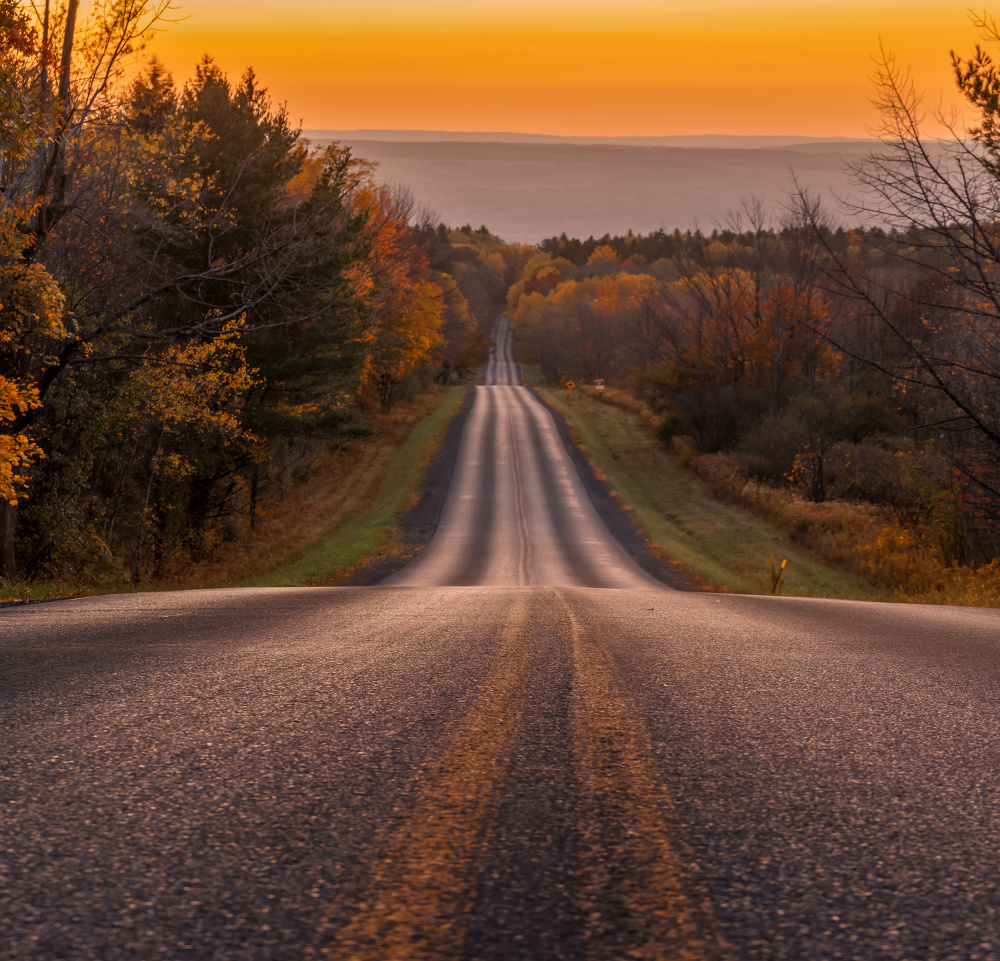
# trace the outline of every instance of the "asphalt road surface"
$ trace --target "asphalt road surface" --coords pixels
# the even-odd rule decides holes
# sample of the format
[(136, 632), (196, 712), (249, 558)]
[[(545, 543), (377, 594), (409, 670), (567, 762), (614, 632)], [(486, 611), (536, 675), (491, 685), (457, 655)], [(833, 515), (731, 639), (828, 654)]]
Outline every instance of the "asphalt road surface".
[(543, 409), (519, 386), (502, 331), (495, 360), (477, 392), (438, 535), (414, 563), (377, 587), (201, 591), (79, 599), (0, 610), (0, 959), (439, 959), (509, 961), (556, 959), (909, 959), (1000, 959), (1000, 723), (1000, 616), (994, 611), (687, 593), (657, 585), (605, 534)]

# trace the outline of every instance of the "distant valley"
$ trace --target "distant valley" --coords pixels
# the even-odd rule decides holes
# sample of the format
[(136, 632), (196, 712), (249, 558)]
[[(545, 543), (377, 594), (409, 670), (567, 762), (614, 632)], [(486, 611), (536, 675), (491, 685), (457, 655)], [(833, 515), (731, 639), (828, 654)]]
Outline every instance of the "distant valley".
[(846, 167), (866, 156), (878, 141), (764, 137), (566, 138), (532, 135), (394, 131), (305, 131), (316, 145), (335, 140), (349, 145), (356, 155), (378, 162), (380, 179), (409, 186), (419, 203), (451, 226), (484, 224), (506, 240), (533, 243), (562, 232), (582, 238), (616, 233), (699, 228), (706, 232), (724, 226), (745, 201), (756, 197), (779, 218), (793, 185), (793, 173), (800, 186), (821, 195), (832, 213), (836, 199), (857, 193)]

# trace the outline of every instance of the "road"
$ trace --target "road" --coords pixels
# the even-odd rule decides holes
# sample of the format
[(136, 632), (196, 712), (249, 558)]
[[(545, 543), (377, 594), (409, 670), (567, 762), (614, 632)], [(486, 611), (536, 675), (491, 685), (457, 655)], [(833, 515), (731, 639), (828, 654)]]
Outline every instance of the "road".
[(509, 325), (504, 321), (497, 330), (496, 347), (483, 371), (483, 385), (476, 389), (475, 403), (464, 428), (448, 498), (433, 540), (417, 559), (385, 582), (394, 586), (436, 587), (447, 586), (530, 586), (647, 589), (662, 586), (637, 566), (609, 535), (606, 526), (596, 512), (549, 413), (520, 382), (519, 367), (514, 361)]
[(377, 587), (197, 591), (78, 599), (0, 610), (0, 959), (503, 959), (795, 959), (1000, 959), (1000, 775), (1000, 619), (998, 611), (688, 593), (653, 583), (601, 529), (544, 411), (517, 385), (503, 337), (470, 416), (438, 536), (414, 563)]

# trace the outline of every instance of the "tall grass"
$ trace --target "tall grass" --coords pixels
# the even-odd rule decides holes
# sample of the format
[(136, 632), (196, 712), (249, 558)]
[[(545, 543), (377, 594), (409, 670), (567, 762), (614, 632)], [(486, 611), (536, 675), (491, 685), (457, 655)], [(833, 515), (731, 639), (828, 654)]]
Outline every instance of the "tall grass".
[(715, 496), (707, 484), (692, 474), (675, 452), (667, 450), (656, 436), (657, 420), (651, 413), (644, 416), (637, 402), (627, 394), (607, 391), (601, 398), (586, 388), (567, 398), (565, 391), (545, 390), (542, 395), (569, 420), (576, 438), (590, 458), (600, 477), (632, 512), (657, 550), (687, 573), (695, 585), (706, 589), (768, 594), (773, 590), (771, 559), (787, 561), (779, 587), (781, 593), (805, 596), (846, 597), (873, 597), (874, 593), (863, 579), (827, 563), (808, 548), (795, 542), (748, 508)]
[(1000, 607), (1000, 564), (996, 561), (978, 568), (945, 565), (930, 528), (900, 522), (889, 513), (870, 504), (841, 501), (811, 502), (792, 489), (778, 488), (745, 478), (734, 459), (724, 454), (696, 455), (683, 439), (674, 439), (673, 445), (680, 461), (707, 484), (716, 497), (744, 506), (777, 527), (797, 543), (804, 544), (828, 562), (865, 579), (885, 598), (890, 600)]

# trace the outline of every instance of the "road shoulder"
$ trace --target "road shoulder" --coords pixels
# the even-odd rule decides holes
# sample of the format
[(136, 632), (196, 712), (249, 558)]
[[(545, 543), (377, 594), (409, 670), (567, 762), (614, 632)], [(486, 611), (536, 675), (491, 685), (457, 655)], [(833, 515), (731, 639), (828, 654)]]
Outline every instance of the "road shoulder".
[(449, 422), (439, 446), (426, 468), (422, 485), (417, 501), (400, 515), (392, 526), (393, 539), (402, 548), (394, 553), (374, 557), (345, 582), (345, 586), (373, 586), (395, 573), (416, 557), (431, 539), (437, 528), (456, 464), (463, 430), (474, 401), (475, 388), (468, 388), (459, 409)]

